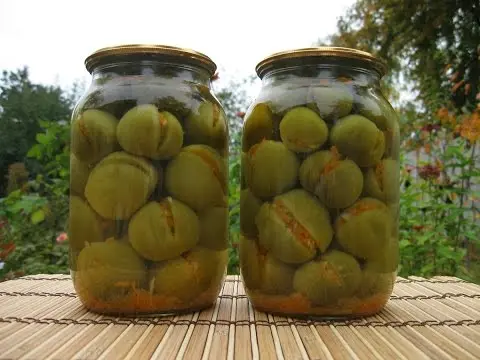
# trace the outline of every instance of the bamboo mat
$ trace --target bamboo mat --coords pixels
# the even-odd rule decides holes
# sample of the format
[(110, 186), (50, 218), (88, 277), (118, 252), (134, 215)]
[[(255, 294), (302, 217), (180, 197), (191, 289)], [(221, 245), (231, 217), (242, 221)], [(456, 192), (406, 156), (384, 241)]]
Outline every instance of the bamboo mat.
[(214, 307), (200, 312), (177, 316), (129, 318), (117, 318), (90, 313), (83, 308), (76, 296), (69, 275), (36, 275), (0, 283), (0, 359), (203, 359), (429, 359), (480, 359), (480, 286), (453, 277), (437, 277), (429, 279), (414, 277), (397, 279), (393, 294), (385, 309), (378, 315), (362, 319), (342, 321), (309, 321), (269, 315), (253, 310), (238, 276), (229, 276)]

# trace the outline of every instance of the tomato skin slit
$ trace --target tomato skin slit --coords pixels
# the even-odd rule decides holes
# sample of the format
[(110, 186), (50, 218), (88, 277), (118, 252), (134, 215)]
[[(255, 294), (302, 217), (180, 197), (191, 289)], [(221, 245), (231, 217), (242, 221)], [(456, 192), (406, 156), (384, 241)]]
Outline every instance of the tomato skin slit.
[(310, 249), (315, 249), (316, 244), (312, 236), (308, 230), (295, 218), (293, 214), (285, 205), (282, 200), (275, 200), (272, 204), (273, 209), (282, 222), (284, 222), (287, 228), (298, 241), (304, 246)]

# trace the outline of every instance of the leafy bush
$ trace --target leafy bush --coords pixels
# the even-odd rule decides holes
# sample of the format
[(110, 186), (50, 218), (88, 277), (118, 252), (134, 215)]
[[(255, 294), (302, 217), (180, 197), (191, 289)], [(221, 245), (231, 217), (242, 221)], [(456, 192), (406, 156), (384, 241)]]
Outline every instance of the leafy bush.
[(25, 156), (34, 143), (36, 135), (43, 130), (40, 124), (42, 120), (48, 120), (52, 122), (58, 122), (68, 118), (71, 113), (75, 100), (80, 90), (74, 85), (73, 92), (69, 93), (58, 87), (33, 83), (30, 79), (28, 67), (11, 72), (5, 71), (0, 72), (0, 190), (0, 196), (6, 196), (6, 171), (12, 163), (24, 161), (32, 177), (43, 171), (42, 167), (35, 166), (35, 161), (29, 163), (25, 162)]
[(5, 262), (0, 272), (0, 280), (25, 274), (48, 273), (68, 273), (68, 245), (56, 242), (58, 235), (64, 231), (68, 212), (69, 164), (68, 140), (69, 128), (67, 124), (48, 122), (41, 122), (40, 126), (44, 131), (36, 136), (37, 143), (30, 149), (28, 156), (36, 160), (42, 165), (43, 173), (27, 183), (24, 188), (12, 191), (7, 197), (0, 199), (0, 219), (3, 225), (0, 229), (0, 240), (1, 248), (10, 250), (0, 255), (0, 261)]
[(1, 231), (3, 236), (2, 243), (7, 244), (14, 244), (15, 249), (6, 257), (4, 267), (0, 271), (0, 279), (14, 275), (45, 273), (66, 273), (68, 265), (68, 248), (64, 245), (57, 244), (55, 240), (58, 234), (62, 229), (58, 226), (60, 211), (56, 210), (54, 214), (51, 209), (54, 202), (37, 194), (22, 194), (18, 189), (0, 203), (0, 216), (7, 218), (8, 222), (3, 226)]
[(237, 156), (238, 152), (233, 154), (230, 159), (229, 170), (229, 233), (230, 241), (228, 274), (239, 274), (239, 265), (237, 244), (238, 244), (240, 232), (240, 175), (241, 169), (240, 156)]
[(447, 111), (442, 110), (426, 124), (419, 124), (411, 119), (405, 118), (403, 133), (412, 135), (404, 139), (403, 146), (404, 156), (402, 170), (402, 182), (404, 186), (400, 202), (400, 243), (402, 267), (399, 275), (416, 275), (423, 276), (444, 275), (457, 276), (476, 282), (480, 281), (480, 269), (474, 265), (478, 262), (480, 223), (478, 204), (479, 194), (478, 188), (480, 177), (478, 149), (478, 141), (480, 134), (469, 131), (472, 121), (480, 125), (480, 111), (459, 116), (455, 116)]

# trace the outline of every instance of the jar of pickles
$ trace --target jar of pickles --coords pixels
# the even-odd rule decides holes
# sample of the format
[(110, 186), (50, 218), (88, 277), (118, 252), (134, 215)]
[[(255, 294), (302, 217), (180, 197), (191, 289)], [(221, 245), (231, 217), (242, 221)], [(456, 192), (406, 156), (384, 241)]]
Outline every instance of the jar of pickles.
[(249, 299), (258, 310), (287, 315), (338, 317), (374, 314), (384, 307), (391, 294), (398, 264), (399, 167), (399, 129), (397, 115), (380, 90), (380, 80), (386, 70), (384, 63), (368, 53), (346, 48), (319, 47), (277, 53), (260, 62), (255, 69), (262, 82), (260, 93), (245, 115), (242, 140), (242, 164), (240, 265), (242, 277)]
[(87, 309), (104, 313), (133, 314), (190, 311), (211, 306), (218, 296), (226, 270), (228, 235), (227, 185), (228, 181), (228, 128), (225, 113), (210, 88), (210, 80), (217, 67), (209, 57), (195, 51), (165, 46), (126, 45), (102, 49), (89, 56), (85, 62), (87, 70), (93, 75), (91, 85), (74, 110), (71, 122), (71, 163), (70, 207), (68, 225), (71, 276), (78, 296)]

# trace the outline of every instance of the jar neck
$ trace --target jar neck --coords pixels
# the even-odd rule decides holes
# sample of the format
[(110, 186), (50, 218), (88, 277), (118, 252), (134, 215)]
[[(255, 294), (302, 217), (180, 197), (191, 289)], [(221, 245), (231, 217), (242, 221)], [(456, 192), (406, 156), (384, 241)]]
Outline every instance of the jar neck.
[(288, 83), (302, 85), (312, 85), (321, 83), (325, 83), (325, 85), (332, 84), (336, 82), (341, 82), (361, 87), (380, 87), (380, 76), (376, 71), (366, 68), (344, 65), (322, 63), (320, 64), (306, 64), (291, 65), (287, 67), (281, 67), (273, 68), (265, 74), (262, 80), (263, 86), (272, 86), (283, 83)]
[(103, 64), (96, 67), (92, 72), (92, 85), (97, 86), (104, 85), (111, 81), (122, 81), (127, 78), (140, 80), (145, 79), (153, 80), (156, 79), (173, 82), (176, 84), (182, 83), (191, 84), (200, 84), (210, 88), (211, 82), (208, 71), (200, 67), (196, 67), (189, 64), (175, 63), (152, 60), (139, 60), (135, 61), (125, 61), (111, 62), (107, 64)]

